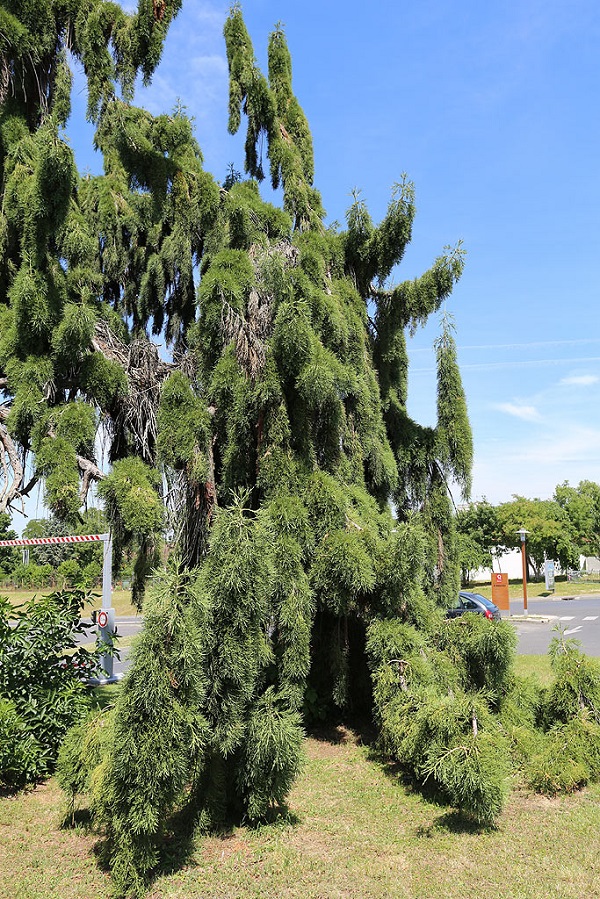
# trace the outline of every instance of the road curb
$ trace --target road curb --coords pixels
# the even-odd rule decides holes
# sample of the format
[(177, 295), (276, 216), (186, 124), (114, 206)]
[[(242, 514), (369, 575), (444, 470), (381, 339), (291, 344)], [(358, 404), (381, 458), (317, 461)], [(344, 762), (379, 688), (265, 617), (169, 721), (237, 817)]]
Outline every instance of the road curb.
[(549, 623), (555, 616), (532, 615), (514, 614), (502, 619), (505, 620), (515, 622), (528, 622), (542, 624)]

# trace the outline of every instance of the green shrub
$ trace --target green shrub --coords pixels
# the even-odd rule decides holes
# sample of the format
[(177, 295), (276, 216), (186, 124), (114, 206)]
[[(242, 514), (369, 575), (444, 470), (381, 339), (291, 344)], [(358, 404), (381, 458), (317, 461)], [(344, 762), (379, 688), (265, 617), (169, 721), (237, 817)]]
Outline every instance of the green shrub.
[(432, 752), (428, 753), (429, 761), (428, 776), (432, 774), (447, 796), (450, 803), (467, 816), (484, 825), (493, 824), (503, 809), (508, 790), (509, 765), (505, 743), (498, 732), (492, 731), (478, 734), (466, 734), (451, 741), (445, 750), (434, 756)]
[(88, 794), (92, 806), (94, 802), (94, 781), (101, 773), (101, 763), (106, 754), (112, 736), (113, 708), (90, 713), (76, 725), (71, 728), (66, 735), (59, 752), (57, 762), (57, 779), (68, 799), (69, 816), (72, 820), (77, 796)]
[(537, 728), (545, 690), (532, 678), (524, 678), (512, 676), (508, 690), (501, 699), (499, 709), (499, 722), (505, 734), (511, 753), (513, 761), (520, 769), (540, 750), (540, 745), (543, 740), (543, 733)]
[(462, 672), (464, 688), (470, 690), (486, 690), (497, 704), (508, 687), (515, 656), (517, 639), (515, 629), (506, 621), (489, 621), (479, 614), (466, 614), (458, 618), (445, 621), (437, 636), (438, 646), (453, 659)]
[(19, 788), (35, 779), (37, 768), (37, 760), (40, 750), (39, 746), (17, 713), (13, 703), (0, 698), (0, 787), (10, 789)]
[(571, 792), (598, 778), (600, 774), (600, 725), (588, 712), (584, 712), (565, 723), (556, 724), (545, 736), (538, 753), (532, 757), (526, 768), (527, 783), (535, 790), (552, 795)]
[[(99, 653), (76, 647), (76, 634), (83, 632), (79, 617), (87, 597), (80, 591), (54, 593), (34, 598), (21, 607), (13, 608), (6, 598), (0, 598), (0, 699), (9, 703), (4, 708), (3, 725), (14, 745), (20, 744), (17, 754), (21, 773), (17, 775), (3, 753), (3, 764), (8, 764), (6, 771), (0, 769), (0, 778), (13, 780), (15, 785), (45, 777), (53, 770), (61, 742), (68, 729), (85, 715), (89, 708), (89, 697), (82, 678), (99, 672)], [(10, 619), (16, 622), (12, 627), (9, 623)]]
[[(421, 783), (431, 780), (452, 805), (481, 824), (492, 824), (502, 810), (506, 795), (510, 761), (508, 743), (488, 705), (489, 694), (463, 690), (460, 685), (461, 671), (448, 654), (436, 648), (424, 634), (397, 620), (373, 622), (368, 631), (367, 650), (373, 671), (374, 699), (383, 749), (414, 774)], [(471, 652), (471, 667), (482, 654), (476, 652), (479, 642), (476, 625), (462, 630), (474, 636)], [(447, 639), (447, 629), (439, 641), (455, 651), (458, 644)]]
[(546, 727), (550, 727), (555, 723), (566, 723), (586, 709), (592, 712), (596, 719), (600, 721), (600, 661), (589, 657), (582, 653), (574, 641), (555, 640), (550, 649), (553, 669), (555, 676), (554, 682), (547, 692), (542, 713)]

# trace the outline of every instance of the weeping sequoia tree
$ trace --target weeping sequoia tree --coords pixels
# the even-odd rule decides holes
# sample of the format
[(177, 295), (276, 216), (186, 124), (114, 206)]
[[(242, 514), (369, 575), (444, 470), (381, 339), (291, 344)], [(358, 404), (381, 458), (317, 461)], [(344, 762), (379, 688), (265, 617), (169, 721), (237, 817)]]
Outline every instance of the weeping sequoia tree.
[[(106, 505), (119, 558), (125, 547), (137, 553), (133, 601), (144, 608), (144, 627), (115, 707), (75, 728), (62, 747), (58, 776), (71, 797), (86, 793), (95, 821), (106, 835), (106, 851), (118, 891), (140, 894), (160, 859), (162, 836), (187, 822), (207, 829), (234, 817), (259, 820), (285, 800), (301, 763), (303, 723), (346, 713), (374, 714), (383, 748), (422, 781), (428, 780), (457, 808), (486, 824), (501, 812), (510, 760), (525, 762), (527, 782), (550, 792), (583, 784), (600, 772), (600, 678), (594, 664), (559, 639), (555, 647), (556, 683), (546, 694), (511, 674), (515, 635), (507, 624), (473, 620), (444, 622), (443, 611), (456, 592), (458, 573), (449, 482), (469, 494), (472, 446), (451, 323), (443, 317), (437, 351), (437, 427), (422, 427), (407, 415), (407, 337), (441, 307), (464, 268), (460, 246), (441, 255), (421, 278), (392, 285), (389, 278), (410, 240), (414, 213), (413, 186), (406, 178), (395, 187), (383, 222), (374, 224), (362, 199), (356, 194), (343, 229), (327, 226), (313, 175), (312, 135), (292, 88), (290, 56), (280, 27), (269, 37), (267, 77), (258, 68), (240, 9), (234, 6), (224, 27), (230, 76), (229, 129), (234, 134), (246, 120), (245, 180), (232, 169), (221, 187), (207, 171), (185, 114), (153, 116), (132, 104), (135, 78), (151, 78), (179, 0), (142, 0), (135, 14), (105, 0), (5, 0), (0, 13), (0, 389), (0, 511), (16, 509), (39, 480), (52, 513), (69, 523), (78, 517), (93, 482)], [(71, 59), (83, 66), (103, 175), (79, 177), (64, 130), (70, 112)], [(264, 201), (258, 192), (267, 165), (272, 186), (281, 189), (282, 209)], [(166, 568), (157, 568), (157, 534), (172, 533), (173, 550)], [(100, 433), (108, 454), (108, 468), (94, 457)], [(151, 339), (155, 334), (171, 349), (166, 360)], [(154, 568), (153, 586), (144, 600), (144, 582)]]

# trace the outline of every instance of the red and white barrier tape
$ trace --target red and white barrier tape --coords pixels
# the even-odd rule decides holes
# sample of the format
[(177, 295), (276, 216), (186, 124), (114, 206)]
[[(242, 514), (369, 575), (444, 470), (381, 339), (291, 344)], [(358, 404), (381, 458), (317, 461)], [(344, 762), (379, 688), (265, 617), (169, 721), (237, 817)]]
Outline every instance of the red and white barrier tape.
[(107, 539), (107, 535), (71, 535), (69, 536), (61, 536), (40, 538), (5, 540), (0, 540), (0, 547), (17, 546), (30, 546), (39, 545), (62, 544), (96, 542)]

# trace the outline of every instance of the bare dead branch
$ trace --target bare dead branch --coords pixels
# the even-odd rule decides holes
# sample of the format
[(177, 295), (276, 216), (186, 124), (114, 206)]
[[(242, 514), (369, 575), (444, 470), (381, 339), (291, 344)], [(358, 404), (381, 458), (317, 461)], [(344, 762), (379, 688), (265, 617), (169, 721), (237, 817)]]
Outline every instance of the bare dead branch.
[(148, 464), (155, 464), (155, 449), (157, 434), (157, 413), (162, 383), (176, 366), (161, 359), (158, 352), (158, 348), (145, 337), (137, 338), (128, 345), (124, 344), (111, 330), (106, 322), (100, 320), (96, 325), (94, 338), (92, 342), (93, 348), (118, 365), (126, 372), (128, 383), (128, 394), (118, 400), (118, 407), (112, 418), (112, 425), (115, 430), (128, 433), (133, 440), (134, 450)]
[(258, 244), (253, 244), (249, 251), (249, 256), (255, 269), (256, 285), (250, 292), (245, 314), (238, 313), (222, 295), (223, 304), (221, 326), (225, 342), (234, 342), (236, 351), (236, 357), (240, 366), (249, 378), (255, 380), (263, 370), (266, 359), (266, 340), (272, 332), (274, 298), (267, 291), (262, 274), (264, 263), (270, 258), (279, 257), (287, 268), (295, 267), (298, 263), (299, 252), (289, 241), (281, 241), (267, 248)]
[(106, 476), (93, 462), (77, 454), (77, 463), (79, 468), (83, 475), (80, 491), (81, 504), (85, 503), (91, 482), (101, 480)]
[(19, 497), (24, 474), (23, 466), (14, 443), (5, 425), (0, 422), (0, 440), (2, 487), (0, 491), (0, 512), (5, 512), (12, 502)]

